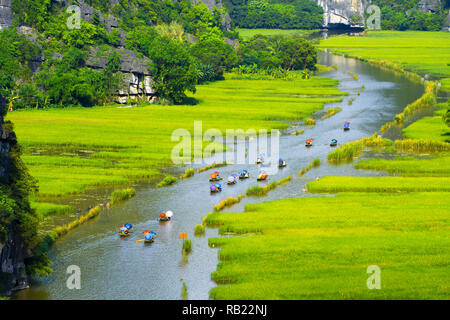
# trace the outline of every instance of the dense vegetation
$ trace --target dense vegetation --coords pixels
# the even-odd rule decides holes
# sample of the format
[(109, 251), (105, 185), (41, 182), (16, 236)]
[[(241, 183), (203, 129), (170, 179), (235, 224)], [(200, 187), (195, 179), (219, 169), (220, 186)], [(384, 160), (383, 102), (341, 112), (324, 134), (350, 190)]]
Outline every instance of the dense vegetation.
[(317, 29), (321, 28), (323, 19), (323, 9), (314, 2), (310, 0), (228, 0), (223, 3), (228, 8), (230, 16), (234, 24), (242, 28), (297, 29)]
[(387, 0), (373, 0), (372, 4), (378, 5), (381, 9), (381, 24), (383, 30), (400, 30), (437, 31), (441, 30), (444, 20), (447, 16), (448, 13), (449, 1), (442, 1), (442, 6), (438, 11), (431, 13), (425, 13), (417, 10), (418, 6), (419, 0), (399, 0), (395, 1)]
[[(112, 15), (118, 18), (118, 29), (107, 30), (97, 11), (89, 21), (81, 19), (80, 29), (70, 29), (65, 25), (70, 16), (60, 4), (52, 1), (16, 0), (13, 4), (15, 26), (26, 25), (34, 28), (25, 36), (19, 33), (14, 27), (0, 33), (1, 44), (0, 87), (5, 88), (6, 81), (11, 89), (4, 93), (11, 110), (30, 107), (37, 108), (104, 105), (113, 101), (123, 79), (120, 69), (122, 53), (115, 49), (122, 45), (138, 54), (151, 60), (148, 67), (155, 80), (153, 87), (161, 103), (182, 103), (186, 97), (186, 91), (195, 92), (198, 83), (223, 79), (223, 74), (242, 62), (248, 65), (249, 59), (264, 60), (257, 67), (281, 68), (288, 70), (309, 68), (313, 70), (315, 66), (316, 53), (305, 41), (298, 39), (285, 39), (276, 51), (268, 47), (275, 43), (269, 43), (260, 49), (252, 48), (252, 53), (241, 51), (246, 57), (238, 57), (239, 54), (226, 38), (236, 38), (237, 33), (227, 27), (224, 8), (216, 8), (212, 13), (205, 4), (194, 5), (188, 0), (176, 1), (120, 1), (118, 5), (111, 6), (109, 1), (92, 0), (86, 3), (102, 11), (105, 18)], [(87, 59), (93, 60), (92, 54), (106, 59), (106, 66), (99, 72), (86, 66)], [(281, 52), (286, 49), (286, 54), (294, 54), (296, 61), (287, 62), (285, 57), (280, 57)]]

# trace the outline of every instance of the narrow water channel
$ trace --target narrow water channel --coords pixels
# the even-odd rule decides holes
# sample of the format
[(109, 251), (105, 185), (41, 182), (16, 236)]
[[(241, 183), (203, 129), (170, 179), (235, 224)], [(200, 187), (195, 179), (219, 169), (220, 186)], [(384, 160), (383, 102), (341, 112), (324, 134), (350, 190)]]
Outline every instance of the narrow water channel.
[[(210, 196), (208, 178), (211, 170), (182, 181), (171, 187), (158, 189), (148, 188), (138, 191), (134, 199), (116, 206), (91, 222), (74, 230), (54, 245), (49, 254), (53, 264), (54, 274), (51, 278), (35, 283), (31, 289), (18, 292), (14, 298), (19, 299), (180, 299), (183, 281), (187, 285), (189, 299), (209, 299), (209, 290), (216, 285), (210, 278), (210, 273), (216, 270), (218, 250), (208, 247), (208, 237), (217, 236), (217, 229), (208, 229), (203, 237), (194, 237), (193, 228), (221, 199), (245, 193), (246, 189), (256, 183), (255, 178), (242, 181), (233, 186), (225, 186), (222, 193)], [(373, 134), (385, 123), (389, 121), (407, 105), (423, 94), (423, 86), (386, 71), (358, 61), (322, 52), (319, 63), (331, 66), (336, 65), (338, 70), (321, 74), (341, 81), (338, 89), (351, 93), (342, 103), (329, 104), (324, 108), (339, 106), (344, 110), (329, 119), (317, 121), (316, 127), (306, 129), (304, 134), (297, 136), (286, 134), (280, 137), (280, 154), (287, 162), (288, 166), (269, 178), (272, 182), (292, 174), (292, 182), (278, 188), (263, 198), (246, 198), (239, 204), (228, 210), (241, 211), (245, 204), (292, 197), (312, 196), (301, 191), (306, 182), (318, 176), (335, 175), (377, 175), (382, 173), (354, 170), (351, 164), (336, 166), (326, 163), (326, 156), (330, 152), (329, 141), (334, 138), (341, 144)], [(69, 265), (78, 265), (81, 270), (81, 290), (69, 290), (66, 285), (67, 276), (66, 271)], [(193, 251), (185, 261), (182, 256), (181, 243), (177, 235), (186, 231), (193, 240)], [(137, 232), (128, 239), (123, 240), (113, 233), (121, 223), (131, 223)], [(134, 242), (142, 237), (138, 232), (146, 229), (153, 230), (158, 234), (156, 242), (150, 245)], [(321, 158), (321, 167), (312, 170), (301, 179), (297, 177), (298, 170), (308, 165), (315, 158)], [(157, 220), (160, 210), (171, 210), (176, 214), (171, 222), (161, 223)], [(221, 175), (225, 177), (246, 167), (241, 165), (220, 168)], [(308, 149), (304, 147), (305, 138), (315, 138), (314, 146)], [(258, 166), (247, 166), (253, 178), (258, 173)], [(343, 124), (347, 121), (351, 122), (351, 131), (343, 132)], [(360, 80), (355, 80), (348, 70), (358, 75)], [(355, 99), (351, 105), (347, 104), (350, 98)]]

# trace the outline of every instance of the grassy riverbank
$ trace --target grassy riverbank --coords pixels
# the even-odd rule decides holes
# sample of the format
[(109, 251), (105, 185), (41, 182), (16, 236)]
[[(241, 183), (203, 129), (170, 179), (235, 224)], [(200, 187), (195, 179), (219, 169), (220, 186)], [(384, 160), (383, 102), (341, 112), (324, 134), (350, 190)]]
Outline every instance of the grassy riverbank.
[(15, 130), (25, 151), (23, 159), (34, 177), (39, 180), (39, 198), (59, 197), (84, 192), (88, 188), (107, 185), (125, 185), (133, 181), (155, 179), (161, 176), (159, 168), (171, 165), (171, 150), (178, 142), (171, 141), (172, 132), (179, 128), (188, 129), (192, 134), (195, 120), (203, 120), (203, 131), (212, 128), (217, 128), (223, 132), (227, 129), (257, 129), (287, 128), (288, 124), (279, 120), (302, 120), (316, 111), (323, 109), (325, 103), (341, 101), (339, 98), (329, 98), (347, 94), (337, 91), (337, 81), (322, 77), (313, 77), (309, 80), (286, 81), (282, 80), (226, 80), (198, 86), (197, 92), (193, 97), (200, 102), (196, 105), (167, 106), (153, 105), (132, 108), (113, 106), (101, 107), (18, 111), (9, 113), (7, 118), (15, 123)]

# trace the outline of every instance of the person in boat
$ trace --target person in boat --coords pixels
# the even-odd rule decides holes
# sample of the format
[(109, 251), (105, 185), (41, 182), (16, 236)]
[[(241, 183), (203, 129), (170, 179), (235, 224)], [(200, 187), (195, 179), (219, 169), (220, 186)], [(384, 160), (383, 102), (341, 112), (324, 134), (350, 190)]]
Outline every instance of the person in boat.
[(237, 175), (235, 174), (233, 174), (229, 176), (227, 182), (227, 184), (232, 185), (237, 183)]
[(156, 233), (152, 231), (146, 230), (143, 232), (144, 238), (144, 242), (146, 243), (150, 243), (154, 242), (156, 235)]
[(279, 168), (286, 167), (286, 161), (284, 161), (281, 157), (279, 160)]
[(336, 139), (332, 139), (330, 145), (331, 146), (337, 146), (337, 140)]
[(247, 170), (241, 170), (243, 171), (239, 171), (239, 179), (245, 179), (249, 178), (249, 174)]
[(217, 172), (212, 173), (210, 176), (210, 181), (218, 181), (223, 179), (220, 176), (219, 172), (215, 171)]
[(259, 175), (258, 176), (257, 180), (266, 180), (268, 176), (268, 175), (265, 171), (261, 171)]
[(261, 154), (257, 157), (256, 162), (258, 164), (262, 164), (264, 162), (264, 158), (262, 154)]
[(311, 147), (312, 145), (312, 141), (313, 143), (314, 139), (307, 139), (306, 142), (305, 146), (307, 147)]
[(222, 186), (218, 183), (214, 184), (213, 183), (210, 187), (210, 192), (213, 193), (221, 192), (222, 190)]
[(160, 221), (170, 221), (172, 216), (173, 216), (173, 215), (172, 211), (166, 211), (168, 212), (161, 211), (159, 215), (160, 217)]
[(119, 227), (119, 235), (123, 237), (128, 236), (130, 235), (130, 231), (129, 229), (124, 226), (126, 225), (123, 225)]
[(344, 131), (350, 130), (350, 122), (346, 122), (344, 125)]

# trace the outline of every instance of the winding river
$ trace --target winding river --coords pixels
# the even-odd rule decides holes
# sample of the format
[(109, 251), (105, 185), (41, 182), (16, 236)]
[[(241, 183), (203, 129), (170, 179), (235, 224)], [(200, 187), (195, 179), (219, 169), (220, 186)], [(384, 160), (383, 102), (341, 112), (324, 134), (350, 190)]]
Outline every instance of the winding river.
[[(54, 274), (51, 278), (36, 282), (31, 289), (17, 292), (14, 299), (180, 299), (183, 281), (187, 285), (189, 299), (208, 299), (210, 289), (216, 285), (209, 276), (216, 268), (218, 261), (218, 250), (208, 247), (208, 238), (218, 236), (217, 229), (207, 228), (205, 236), (193, 237), (193, 228), (221, 200), (229, 196), (244, 194), (247, 188), (254, 185), (258, 166), (247, 166), (254, 179), (241, 181), (235, 186), (225, 186), (222, 193), (210, 196), (208, 179), (210, 171), (198, 174), (171, 187), (158, 189), (147, 187), (138, 188), (135, 199), (117, 205), (91, 222), (77, 228), (57, 242), (50, 251), (49, 255), (53, 263)], [(330, 118), (317, 121), (316, 127), (306, 129), (304, 134), (298, 136), (287, 134), (282, 135), (280, 141), (280, 154), (289, 164), (269, 179), (274, 181), (292, 174), (292, 182), (271, 191), (267, 197), (261, 198), (247, 197), (228, 211), (242, 211), (245, 204), (291, 197), (312, 196), (301, 191), (306, 182), (318, 176), (335, 175), (378, 175), (383, 173), (354, 170), (351, 164), (335, 166), (327, 163), (326, 158), (330, 151), (329, 142), (334, 137), (342, 144), (377, 132), (382, 125), (389, 121), (407, 105), (422, 95), (424, 87), (395, 74), (355, 60), (322, 52), (320, 56), (320, 64), (336, 65), (339, 69), (322, 74), (340, 81), (339, 89), (350, 93), (342, 103), (329, 104), (324, 108), (339, 106), (344, 110)], [(130, 222), (137, 231), (148, 229), (157, 232), (157, 241), (150, 245), (135, 242), (142, 236), (137, 232), (128, 239), (121, 240), (114, 232), (121, 223)], [(70, 265), (78, 265), (81, 270), (81, 290), (69, 290), (65, 284), (69, 275), (65, 272)], [(193, 240), (193, 250), (186, 260), (182, 257), (181, 242), (178, 238), (179, 232), (187, 232)], [(320, 167), (309, 172), (300, 180), (297, 176), (298, 170), (308, 165), (314, 157), (323, 160)], [(172, 210), (175, 214), (174, 219), (166, 224), (157, 221), (160, 210)], [(246, 166), (235, 165), (220, 168), (221, 175), (225, 178)], [(308, 149), (304, 148), (304, 139), (315, 138), (314, 146)], [(342, 128), (346, 121), (351, 121), (352, 129), (345, 133)], [(351, 71), (359, 76), (358, 82), (347, 71)], [(355, 99), (351, 106), (347, 103), (351, 97)], [(360, 97), (356, 94), (365, 85)]]

